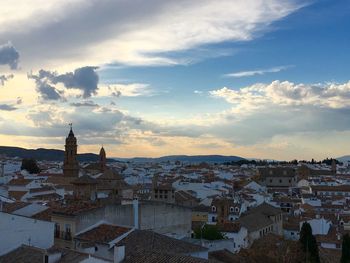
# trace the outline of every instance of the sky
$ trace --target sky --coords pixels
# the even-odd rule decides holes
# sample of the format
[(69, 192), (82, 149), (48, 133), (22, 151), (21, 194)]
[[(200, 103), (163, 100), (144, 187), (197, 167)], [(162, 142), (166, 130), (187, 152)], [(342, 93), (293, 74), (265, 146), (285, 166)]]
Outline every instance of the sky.
[(179, 154), (194, 155), (220, 154), (255, 158), (283, 160), (339, 157), (350, 153), (350, 4), (348, 0), (162, 0), (1, 0), (0, 5), (0, 145), (33, 148), (49, 148), (62, 149), (71, 122), (79, 144), (79, 152), (98, 152), (102, 144), (109, 157), (154, 157)]

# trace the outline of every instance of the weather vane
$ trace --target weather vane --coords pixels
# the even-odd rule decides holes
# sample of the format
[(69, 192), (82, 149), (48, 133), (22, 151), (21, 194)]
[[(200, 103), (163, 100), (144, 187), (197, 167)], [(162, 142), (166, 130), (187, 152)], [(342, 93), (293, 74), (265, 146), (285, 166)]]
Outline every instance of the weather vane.
[(70, 129), (72, 129), (72, 123), (69, 123)]

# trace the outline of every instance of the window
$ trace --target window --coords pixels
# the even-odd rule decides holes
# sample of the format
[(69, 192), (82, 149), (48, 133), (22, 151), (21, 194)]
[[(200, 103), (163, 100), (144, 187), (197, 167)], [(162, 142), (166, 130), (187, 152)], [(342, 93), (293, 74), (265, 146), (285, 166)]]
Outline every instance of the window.
[(292, 237), (294, 234), (294, 232), (291, 232)]
[(235, 209), (236, 212), (239, 212), (239, 208), (237, 206)]
[(59, 238), (60, 236), (60, 226), (57, 222), (55, 225), (55, 238)]
[(230, 212), (234, 212), (234, 208), (232, 207), (230, 207)]
[(214, 215), (212, 218), (212, 222), (215, 222), (216, 220)]
[(272, 179), (270, 179), (270, 183), (272, 183)]
[(216, 212), (216, 207), (214, 206), (212, 206), (212, 211), (215, 212)]
[(233, 217), (230, 217), (230, 221), (232, 222), (233, 221)]
[(280, 178), (279, 183), (282, 183), (282, 180)]

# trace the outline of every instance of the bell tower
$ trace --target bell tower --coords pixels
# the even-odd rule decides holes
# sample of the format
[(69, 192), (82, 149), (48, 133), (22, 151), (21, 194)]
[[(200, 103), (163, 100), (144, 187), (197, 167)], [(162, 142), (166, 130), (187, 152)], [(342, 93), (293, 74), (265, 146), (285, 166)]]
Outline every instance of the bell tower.
[(63, 167), (63, 173), (65, 177), (79, 177), (79, 165), (77, 159), (77, 140), (75, 136), (74, 135), (72, 128), (72, 124), (70, 124), (70, 131), (67, 138), (66, 137), (65, 146), (64, 162)]
[(102, 147), (100, 150), (99, 157), (99, 162), (100, 168), (103, 172), (105, 170), (106, 166), (106, 153), (103, 146)]

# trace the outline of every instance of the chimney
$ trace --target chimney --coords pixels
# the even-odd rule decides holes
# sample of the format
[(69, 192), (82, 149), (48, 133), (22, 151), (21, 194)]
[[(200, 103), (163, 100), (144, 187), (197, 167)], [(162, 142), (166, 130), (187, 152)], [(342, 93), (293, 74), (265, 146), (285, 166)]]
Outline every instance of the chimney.
[(125, 258), (125, 246), (114, 246), (114, 256), (113, 261), (114, 263), (118, 263), (122, 262)]
[(139, 202), (137, 197), (135, 196), (133, 199), (133, 206), (134, 222), (134, 227), (135, 229), (139, 229)]

